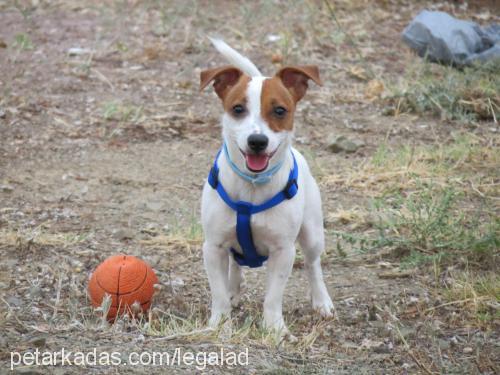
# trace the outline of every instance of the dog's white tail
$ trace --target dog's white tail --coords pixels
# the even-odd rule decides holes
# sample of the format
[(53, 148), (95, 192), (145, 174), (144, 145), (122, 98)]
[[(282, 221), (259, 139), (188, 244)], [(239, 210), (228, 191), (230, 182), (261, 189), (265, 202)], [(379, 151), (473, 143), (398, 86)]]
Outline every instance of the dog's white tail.
[(247, 74), (252, 77), (257, 76), (262, 76), (262, 74), (256, 66), (246, 57), (242, 55), (238, 52), (225, 43), (223, 40), (209, 37), (210, 40), (214, 46), (228, 61), (230, 63), (240, 69)]

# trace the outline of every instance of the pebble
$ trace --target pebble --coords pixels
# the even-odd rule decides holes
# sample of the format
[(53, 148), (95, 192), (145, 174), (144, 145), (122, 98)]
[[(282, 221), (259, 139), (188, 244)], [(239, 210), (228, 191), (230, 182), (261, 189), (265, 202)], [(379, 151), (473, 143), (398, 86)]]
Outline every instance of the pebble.
[(45, 346), (46, 344), (46, 337), (42, 336), (37, 336), (39, 337), (35, 337), (30, 340), (29, 339), (29, 343), (36, 347), (40, 348)]
[(448, 341), (443, 339), (439, 339), (438, 344), (440, 349), (443, 350), (447, 350), (451, 347), (451, 343)]
[(339, 153), (343, 151), (347, 153), (353, 153), (357, 151), (361, 147), (366, 144), (361, 140), (351, 140), (342, 135), (336, 137), (328, 146), (329, 150), (335, 153)]
[(120, 228), (122, 229), (118, 229), (113, 232), (113, 237), (116, 239), (120, 240), (131, 239), (134, 237), (134, 233), (131, 229), (125, 228)]
[(5, 192), (12, 192), (14, 189), (15, 188), (9, 185), (0, 185), (0, 191)]

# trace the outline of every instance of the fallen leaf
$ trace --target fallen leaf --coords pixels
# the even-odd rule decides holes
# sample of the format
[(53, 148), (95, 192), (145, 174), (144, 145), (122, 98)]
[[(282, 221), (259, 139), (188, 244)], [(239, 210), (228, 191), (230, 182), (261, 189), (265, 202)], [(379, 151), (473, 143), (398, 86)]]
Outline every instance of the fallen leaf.
[(356, 78), (364, 81), (368, 80), (368, 76), (366, 71), (364, 68), (357, 66), (350, 66), (348, 69), (348, 73), (352, 76)]
[(271, 62), (275, 64), (282, 63), (283, 61), (283, 56), (279, 53), (274, 53), (271, 57)]
[(365, 98), (369, 100), (373, 100), (379, 97), (380, 97), (384, 90), (384, 85), (380, 80), (374, 79), (368, 82), (366, 87), (365, 90)]

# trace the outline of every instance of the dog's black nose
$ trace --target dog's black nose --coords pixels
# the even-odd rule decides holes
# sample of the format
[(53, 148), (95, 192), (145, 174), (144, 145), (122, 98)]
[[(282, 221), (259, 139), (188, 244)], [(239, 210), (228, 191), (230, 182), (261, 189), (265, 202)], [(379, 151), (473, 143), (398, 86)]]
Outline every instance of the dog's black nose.
[(269, 142), (269, 140), (267, 136), (263, 134), (252, 134), (248, 137), (247, 141), (249, 148), (256, 153), (258, 153), (266, 149), (267, 146)]

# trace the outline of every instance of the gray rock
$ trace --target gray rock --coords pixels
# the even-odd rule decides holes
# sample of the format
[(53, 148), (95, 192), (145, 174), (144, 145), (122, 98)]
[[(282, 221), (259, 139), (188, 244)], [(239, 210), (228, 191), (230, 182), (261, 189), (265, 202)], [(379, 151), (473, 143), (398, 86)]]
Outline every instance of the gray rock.
[(351, 140), (342, 135), (334, 138), (332, 142), (328, 145), (329, 150), (335, 153), (339, 153), (343, 151), (347, 153), (353, 153), (357, 151), (361, 147), (366, 144), (361, 140)]
[(147, 203), (146, 201), (145, 207), (149, 210), (156, 212), (163, 210), (164, 206), (163, 202), (159, 201), (148, 201)]
[(122, 229), (118, 229), (113, 232), (113, 237), (116, 239), (120, 240), (131, 239), (133, 238), (135, 234), (131, 229), (127, 228), (120, 228)]
[(36, 347), (41, 348), (45, 346), (46, 344), (46, 337), (42, 336), (36, 336), (29, 340), (29, 343)]
[(447, 350), (451, 347), (451, 343), (448, 341), (443, 339), (439, 339), (438, 344), (440, 349), (443, 350)]
[(15, 188), (9, 185), (0, 185), (0, 191), (5, 192), (12, 192), (14, 189)]

